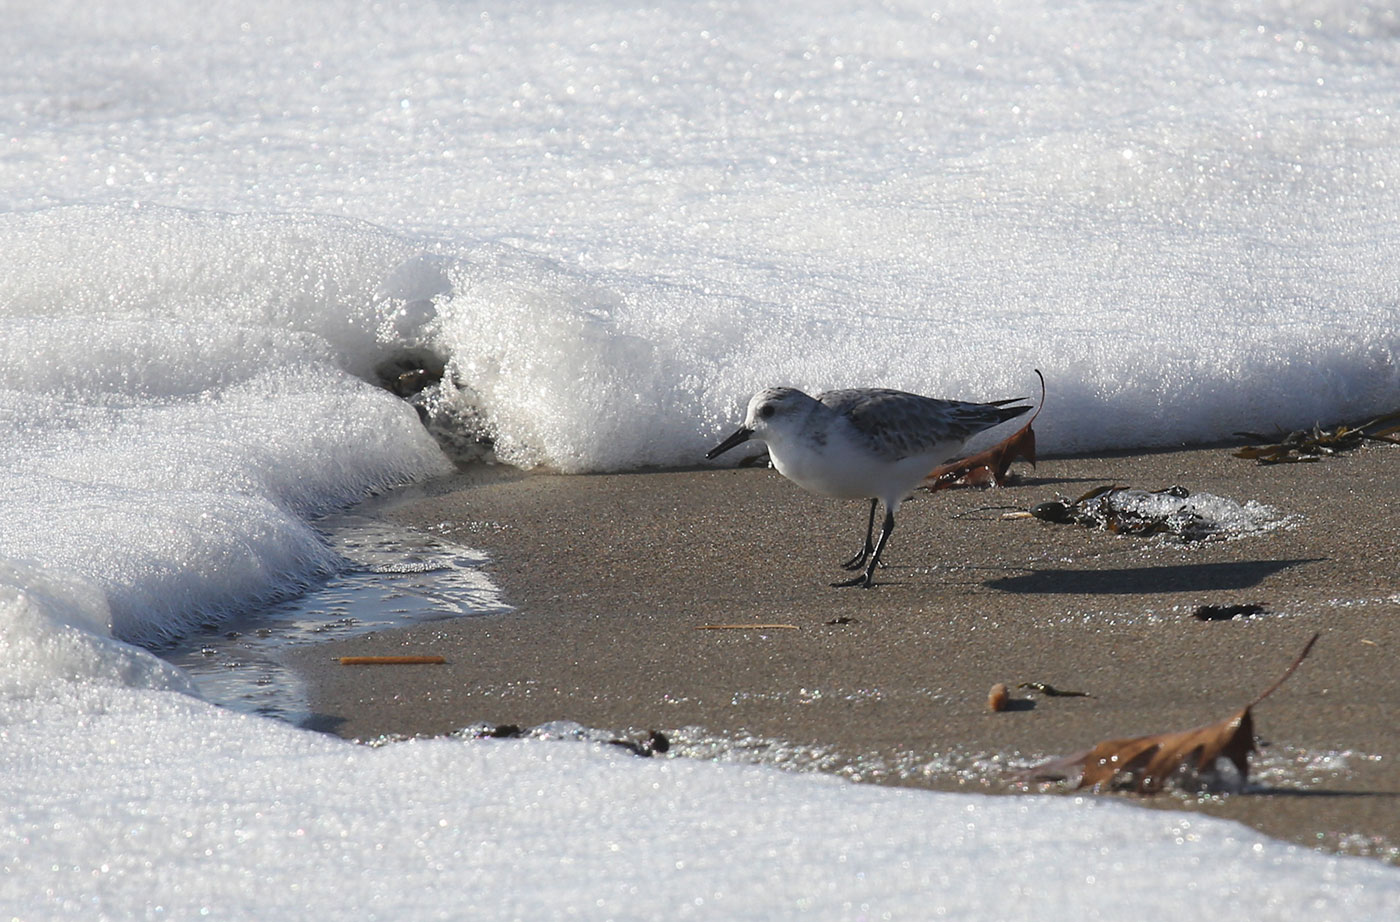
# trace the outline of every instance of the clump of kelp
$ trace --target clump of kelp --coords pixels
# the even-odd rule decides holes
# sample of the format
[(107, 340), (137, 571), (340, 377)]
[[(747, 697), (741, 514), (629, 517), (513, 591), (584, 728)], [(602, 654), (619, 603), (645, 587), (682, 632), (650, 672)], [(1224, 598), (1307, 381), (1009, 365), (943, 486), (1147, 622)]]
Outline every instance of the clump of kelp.
[(1261, 464), (1315, 462), (1336, 454), (1354, 449), (1369, 441), (1400, 445), (1400, 410), (1357, 425), (1339, 425), (1327, 430), (1315, 425), (1311, 430), (1296, 430), (1285, 434), (1280, 431), (1272, 436), (1251, 432), (1236, 432), (1235, 435), (1251, 440), (1254, 444), (1244, 446), (1234, 452), (1234, 457), (1255, 460)]
[(1114, 534), (1139, 537), (1168, 536), (1191, 542), (1251, 533), (1266, 530), (1279, 521), (1271, 508), (1252, 502), (1241, 504), (1233, 500), (1204, 493), (1194, 495), (1184, 487), (1174, 486), (1151, 491), (1114, 485), (1096, 487), (1072, 501), (1058, 499), (1037, 504), (1024, 513), (1013, 513), (1006, 517), (1030, 516), (1058, 524), (1074, 524), (1104, 530)]

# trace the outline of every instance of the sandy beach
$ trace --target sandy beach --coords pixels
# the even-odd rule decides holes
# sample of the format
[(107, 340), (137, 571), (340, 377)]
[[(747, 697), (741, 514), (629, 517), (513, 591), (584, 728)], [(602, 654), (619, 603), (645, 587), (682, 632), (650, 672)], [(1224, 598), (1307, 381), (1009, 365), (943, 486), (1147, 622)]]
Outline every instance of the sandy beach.
[[(1304, 845), (1400, 859), (1400, 670), (1400, 585), (1396, 561), (1400, 449), (1379, 445), (1309, 464), (1257, 465), (1217, 448), (1043, 460), (1007, 487), (922, 493), (905, 504), (873, 590), (829, 588), (865, 525), (866, 506), (808, 495), (768, 469), (718, 469), (569, 477), (482, 468), (419, 488), (384, 515), (489, 553), (488, 573), (515, 609), (504, 614), (447, 620), (297, 650), (291, 662), (310, 682), (315, 727), (350, 738), (445, 734), (478, 723), (530, 726), (564, 719), (622, 734), (658, 729), (677, 737), (679, 754), (757, 759), (875, 782), (994, 793), (1064, 789), (1014, 784), (1005, 767), (1084, 750), (1097, 741), (1188, 728), (1224, 719), (1275, 680), (1315, 631), (1322, 635), (1312, 654), (1287, 683), (1255, 709), (1260, 792), (1242, 795), (1130, 797), (1141, 804), (1211, 812)], [(1273, 506), (1287, 523), (1253, 536), (1186, 544), (1003, 515), (1108, 484), (1154, 489), (1170, 486)], [(442, 654), (445, 666), (342, 667), (338, 656)], [(1228, 621), (1198, 621), (1198, 606), (1261, 605), (1260, 614)], [(998, 681), (1012, 686), (1013, 709), (990, 713), (987, 692)], [(1092, 697), (1050, 697), (1014, 686), (1034, 681)]]

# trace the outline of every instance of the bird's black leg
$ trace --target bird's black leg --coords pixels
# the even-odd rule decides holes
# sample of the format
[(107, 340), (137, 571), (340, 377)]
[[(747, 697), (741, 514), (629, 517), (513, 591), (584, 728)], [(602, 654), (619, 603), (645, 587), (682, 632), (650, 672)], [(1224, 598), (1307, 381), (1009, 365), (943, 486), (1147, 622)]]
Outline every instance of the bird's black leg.
[(840, 565), (846, 570), (856, 570), (862, 568), (874, 550), (873, 537), (873, 529), (878, 499), (872, 499), (866, 535), (863, 548), (854, 556)]
[(862, 574), (849, 580), (842, 581), (830, 584), (835, 587), (860, 586), (864, 588), (870, 588), (873, 584), (873, 574), (879, 563), (880, 556), (894, 527), (894, 514), (887, 506), (881, 534), (868, 564)]

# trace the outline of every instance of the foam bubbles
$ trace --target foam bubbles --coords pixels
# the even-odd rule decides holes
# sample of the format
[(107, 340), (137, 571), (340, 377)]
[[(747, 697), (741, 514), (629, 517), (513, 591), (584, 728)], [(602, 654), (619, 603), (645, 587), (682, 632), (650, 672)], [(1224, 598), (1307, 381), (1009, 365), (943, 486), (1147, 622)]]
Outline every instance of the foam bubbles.
[(1400, 898), (1396, 872), (1377, 863), (1315, 853), (1271, 841), (1234, 823), (1090, 798), (982, 797), (855, 785), (824, 776), (687, 760), (639, 759), (614, 746), (570, 742), (430, 740), (365, 747), (216, 709), (185, 696), (90, 687), (0, 705), (0, 786), (12, 806), (0, 819), (0, 840), (13, 844), (0, 883), (0, 902), (21, 918), (124, 918), (146, 914), (243, 919), (352, 915), (361, 918), (849, 918), (854, 906), (873, 916), (1022, 918), (1028, 906), (1048, 918), (1140, 915), (1146, 892), (1157, 914), (1222, 920), (1245, 915), (1281, 920), (1392, 919)]
[(101, 589), (71, 573), (0, 560), (0, 661), (6, 664), (0, 679), (0, 702), (31, 696), (41, 688), (69, 682), (94, 683), (186, 692), (194, 689), (184, 673), (151, 654), (111, 638), (111, 614)]
[(94, 582), (111, 606), (110, 634), (131, 642), (181, 634), (191, 623), (286, 595), (339, 565), (306, 520), (398, 482), (444, 471), (448, 466), (411, 408), (361, 379), (408, 341), (380, 336), (387, 313), (376, 287), (411, 251), (393, 236), (337, 221), (198, 215), (170, 211), (76, 208), (0, 218), (13, 260), (0, 286), (0, 354), (6, 374), (0, 385), (0, 429), (9, 451), (0, 465), (0, 558), (33, 560)]
[[(508, 462), (581, 472), (691, 463), (759, 387), (881, 385), (971, 400), (1033, 393), (1035, 367), (1047, 373), (1051, 408), (1036, 424), (1043, 451), (1071, 451), (1212, 441), (1236, 430), (1290, 429), (1391, 411), (1400, 382), (1400, 263), (1394, 259), (1400, 173), (1392, 113), (1400, 109), (1389, 13), (1346, 5), (1158, 6), (952, 3), (930, 10), (831, 3), (637, 10), (608, 3), (530, 11), (493, 3), (472, 11), (417, 2), (362, 18), (310, 7), (296, 16), (247, 0), (211, 15), (174, 0), (146, 8), (65, 23), (51, 5), (18, 12), (13, 68), (61, 89), (44, 97), (22, 79), (7, 92), (15, 121), (0, 202), (17, 211), (73, 202), (119, 206), (78, 219), (31, 214), (6, 233), (26, 302), (91, 309), (145, 303), (165, 286), (184, 299), (229, 298), (234, 315), (330, 341), (348, 370), (367, 377), (378, 350), (366, 334), (429, 346), (453, 364), (455, 416), (485, 426)], [(367, 219), (392, 235), (318, 216)], [(110, 268), (73, 273), (75, 259)], [(99, 360), (91, 374), (120, 374)]]
[(0, 875), (0, 903), (24, 916), (486, 916), (790, 914), (1013, 917), (1030, 901), (1059, 916), (1131, 915), (1147, 894), (1170, 915), (1395, 918), (1394, 871), (1292, 850), (1228, 824), (1174, 818), (1092, 801), (975, 801), (538, 744), (430, 743), (365, 749), (217, 710), (182, 694), (183, 678), (123, 640), (149, 640), (292, 591), (340, 565), (306, 520), (379, 488), (449, 470), (410, 407), (364, 383), (405, 351), (444, 361), (448, 375), (424, 408), (490, 436), (503, 460), (579, 472), (695, 463), (758, 387), (881, 385), (970, 400), (1035, 394), (1034, 367), (1050, 384), (1038, 438), (1044, 451), (1161, 445), (1390, 411), (1400, 388), (1400, 156), (1394, 13), (1347, 4), (945, 3), (616, 4), (266, 2), (94, 4), (7, 3), (0, 88), (0, 444), (0, 783), (8, 806), (0, 831), (15, 857)]

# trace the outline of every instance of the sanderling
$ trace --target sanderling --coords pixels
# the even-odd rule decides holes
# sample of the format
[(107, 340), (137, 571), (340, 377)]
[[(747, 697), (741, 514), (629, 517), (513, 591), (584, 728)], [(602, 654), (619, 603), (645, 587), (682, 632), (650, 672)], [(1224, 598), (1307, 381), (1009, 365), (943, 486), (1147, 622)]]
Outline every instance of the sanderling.
[[(849, 570), (864, 570), (860, 575), (831, 585), (870, 587), (883, 550), (894, 527), (894, 515), (900, 505), (935, 467), (954, 458), (970, 436), (1031, 410), (1028, 405), (1010, 406), (1026, 398), (977, 403), (937, 399), (889, 389), (863, 388), (827, 391), (814, 398), (793, 388), (775, 387), (760, 391), (750, 400), (744, 425), (705, 455), (709, 460), (750, 439), (766, 442), (772, 463), (781, 474), (807, 490), (838, 498), (870, 498), (871, 504), (864, 547), (842, 566)], [(881, 500), (886, 510), (878, 543), (872, 543), (875, 514)]]

